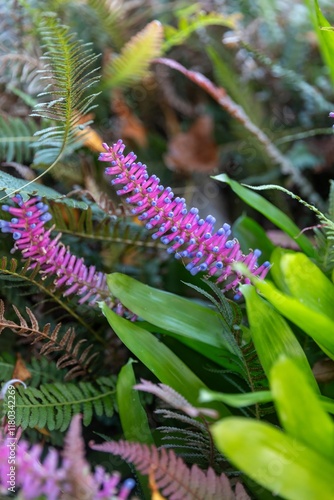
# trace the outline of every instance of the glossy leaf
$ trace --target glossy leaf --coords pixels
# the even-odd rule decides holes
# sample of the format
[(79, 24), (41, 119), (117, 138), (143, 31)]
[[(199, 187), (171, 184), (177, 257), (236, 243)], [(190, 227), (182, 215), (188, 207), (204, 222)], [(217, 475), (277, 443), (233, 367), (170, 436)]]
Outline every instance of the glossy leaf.
[(216, 446), (237, 467), (258, 483), (268, 489), (274, 494), (290, 500), (312, 500), (316, 499), (329, 500), (333, 498), (333, 488), (334, 464), (318, 453), (306, 446), (295, 438), (282, 432), (270, 424), (240, 417), (230, 417), (222, 420), (213, 425), (211, 429)]
[(133, 389), (133, 387), (136, 383), (136, 381), (132, 365), (134, 361), (130, 359), (122, 368), (118, 376), (116, 389), (117, 393), (117, 401), (120, 418), (125, 437), (129, 441), (134, 441), (149, 444), (153, 444), (154, 442), (148, 422), (146, 413), (140, 401), (139, 395), (138, 391)]
[[(315, 32), (318, 38), (319, 46), (323, 59), (327, 66), (333, 83), (334, 83), (334, 64), (333, 60), (334, 46), (334, 33), (331, 28), (331, 25), (322, 13), (319, 5), (318, 0), (306, 0), (306, 4), (308, 5)], [(330, 29), (328, 30), (320, 29), (324, 27)]]
[[(172, 351), (149, 332), (141, 328), (133, 323), (122, 318), (108, 308), (106, 304), (101, 304), (102, 311), (115, 332), (121, 340), (134, 355), (163, 383), (170, 386), (186, 398), (193, 405), (198, 405), (198, 399), (199, 389), (206, 388), (204, 383), (188, 368), (186, 364), (177, 357)], [(230, 413), (228, 409), (221, 403), (219, 407), (215, 407), (221, 415), (226, 415)]]
[(287, 252), (281, 251), (278, 263), (284, 285), (284, 290), (290, 295), (296, 298), (311, 309), (325, 315), (334, 321), (334, 285), (310, 259), (302, 253), (298, 252)]
[(229, 406), (240, 408), (249, 406), (254, 405), (260, 403), (264, 403), (271, 402), (273, 398), (271, 391), (259, 391), (248, 393), (232, 394), (222, 393), (205, 389), (200, 390), (199, 400), (200, 402), (221, 401)]
[(285, 319), (266, 301), (257, 294), (255, 287), (248, 285), (244, 285), (240, 288), (246, 300), (247, 312), (253, 341), (260, 360), (266, 374), (269, 376), (271, 368), (281, 355), (285, 355), (293, 359), (303, 372), (312, 386), (317, 390), (317, 385), (305, 354), (294, 334)]
[(306, 333), (312, 337), (325, 351), (328, 356), (334, 359), (334, 321), (320, 312), (313, 310), (306, 304), (302, 303), (296, 298), (287, 295), (279, 291), (275, 286), (268, 282), (257, 280), (256, 286), (263, 296), (283, 315), (302, 329)]
[(314, 249), (310, 241), (302, 234), (300, 234), (300, 230), (285, 213), (276, 207), (263, 197), (254, 191), (243, 186), (229, 178), (226, 174), (221, 174), (213, 178), (217, 180), (229, 184), (233, 191), (244, 201), (250, 206), (262, 214), (274, 224), (294, 239), (299, 246), (307, 255), (312, 256), (314, 255)]
[(270, 376), (270, 385), (276, 408), (282, 425), (287, 433), (318, 453), (325, 456), (334, 463), (334, 425), (329, 415), (324, 411), (316, 393), (310, 385), (304, 375), (291, 359), (283, 357), (273, 366)]
[(201, 346), (208, 345), (208, 356), (211, 360), (214, 347), (221, 360), (229, 358), (228, 367), (239, 371), (234, 347), (222, 335), (222, 325), (220, 315), (214, 310), (189, 300), (167, 292), (159, 290), (143, 284), (128, 276), (118, 273), (114, 273), (107, 276), (107, 282), (112, 295), (116, 297), (133, 312), (151, 324), (164, 329), (165, 333), (172, 332), (174, 337), (200, 352)]

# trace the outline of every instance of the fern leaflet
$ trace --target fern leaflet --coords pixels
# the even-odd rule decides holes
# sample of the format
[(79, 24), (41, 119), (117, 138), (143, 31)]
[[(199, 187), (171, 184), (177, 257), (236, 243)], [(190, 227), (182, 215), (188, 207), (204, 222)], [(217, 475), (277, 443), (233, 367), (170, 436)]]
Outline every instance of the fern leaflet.
[(141, 474), (149, 474), (165, 497), (175, 500), (179, 500), (187, 498), (194, 500), (215, 500), (219, 498), (224, 498), (232, 500), (249, 500), (249, 497), (240, 483), (237, 484), (234, 493), (229, 480), (225, 474), (217, 475), (210, 467), (207, 471), (203, 471), (196, 465), (192, 465), (190, 470), (180, 457), (177, 457), (173, 450), (158, 449), (153, 445), (150, 447), (143, 444), (121, 441), (117, 442), (111, 441), (99, 445), (91, 444), (92, 449), (119, 455), (124, 459), (134, 464)]
[(61, 322), (52, 330), (50, 324), (46, 324), (43, 328), (40, 328), (37, 318), (27, 306), (26, 311), (29, 317), (30, 326), (17, 308), (13, 305), (14, 309), (20, 323), (8, 320), (4, 316), (5, 310), (3, 301), (0, 299), (0, 333), (6, 328), (21, 336), (28, 337), (34, 344), (44, 342), (39, 352), (42, 355), (48, 356), (55, 352), (63, 352), (63, 355), (58, 359), (57, 366), (59, 369), (71, 367), (65, 377), (65, 381), (81, 375), (87, 375), (91, 363), (98, 353), (90, 354), (93, 344), (90, 345), (82, 351), (81, 346), (86, 340), (77, 340), (75, 330), (71, 327), (67, 329), (65, 333), (61, 332)]
[(162, 25), (157, 21), (152, 21), (141, 31), (131, 38), (129, 42), (124, 46), (119, 56), (112, 60), (106, 67), (102, 83), (104, 88), (117, 87), (125, 87), (137, 82), (147, 74), (148, 66), (153, 59), (161, 54), (161, 50), (163, 34)]
[[(113, 415), (114, 395), (115, 392), (113, 380), (103, 377), (96, 380), (94, 384), (89, 382), (69, 383), (63, 383), (57, 382), (53, 384), (44, 384), (37, 388), (30, 387), (26, 389), (22, 387), (17, 387), (15, 396), (16, 424), (24, 429), (30, 427), (47, 428), (48, 431), (56, 430), (65, 431), (69, 426), (72, 416), (79, 413), (83, 413), (83, 422), (85, 426), (89, 425), (94, 415), (111, 417)], [(9, 403), (5, 400), (5, 409)]]

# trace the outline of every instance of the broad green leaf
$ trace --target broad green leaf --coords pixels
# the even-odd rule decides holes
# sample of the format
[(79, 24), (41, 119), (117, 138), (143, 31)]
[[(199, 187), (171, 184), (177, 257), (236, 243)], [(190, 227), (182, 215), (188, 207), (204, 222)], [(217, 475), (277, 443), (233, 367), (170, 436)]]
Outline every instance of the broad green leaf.
[(229, 406), (238, 408), (245, 407), (253, 405), (260, 403), (264, 403), (271, 402), (273, 398), (271, 391), (259, 391), (248, 393), (231, 394), (223, 393), (218, 392), (205, 389), (200, 390), (199, 400), (200, 402), (221, 401)]
[(269, 220), (291, 237), (294, 239), (299, 246), (308, 256), (312, 257), (314, 254), (314, 249), (310, 241), (302, 234), (300, 234), (300, 230), (285, 213), (280, 210), (259, 194), (243, 186), (229, 178), (226, 174), (221, 174), (213, 178), (221, 182), (227, 183), (238, 196), (250, 206), (265, 216)]
[(297, 364), (306, 376), (311, 385), (317, 390), (317, 385), (307, 359), (304, 351), (284, 318), (266, 301), (259, 296), (254, 286), (248, 285), (242, 285), (241, 290), (246, 300), (247, 311), (253, 342), (262, 365), (267, 376), (269, 376), (271, 368), (281, 355), (285, 355), (295, 360)]
[(136, 383), (136, 381), (132, 365), (134, 361), (130, 359), (122, 368), (118, 376), (116, 389), (118, 409), (124, 434), (127, 440), (149, 444), (153, 444), (154, 442), (148, 422), (146, 413), (140, 401), (138, 391), (133, 389), (133, 387)]
[(311, 309), (325, 315), (334, 321), (334, 285), (310, 259), (302, 253), (288, 252), (281, 251), (280, 254), (279, 266), (285, 286), (283, 291), (296, 298)]
[(330, 417), (324, 410), (313, 388), (309, 384), (304, 375), (292, 360), (282, 356), (272, 368), (270, 375), (270, 384), (271, 390), (281, 423), (286, 432), (310, 448), (334, 462), (334, 425)]
[[(108, 308), (106, 304), (102, 304), (101, 307), (103, 313), (119, 338), (127, 347), (161, 382), (170, 386), (185, 397), (190, 403), (196, 406), (198, 402), (199, 389), (206, 388), (204, 383), (188, 368), (186, 364), (177, 357), (172, 351), (149, 332), (139, 327), (133, 323), (122, 318)], [(231, 412), (222, 404), (215, 408), (223, 415), (227, 415)]]
[(84, 202), (69, 198), (53, 189), (38, 183), (28, 183), (23, 179), (16, 178), (5, 172), (0, 171), (0, 193), (1, 199), (5, 199), (7, 195), (11, 196), (15, 192), (20, 193), (24, 200), (26, 200), (31, 196), (35, 196), (37, 195), (56, 202), (62, 203), (74, 208), (87, 209), (88, 205)]
[(274, 494), (290, 500), (332, 500), (334, 491), (333, 481), (334, 473), (334, 464), (318, 453), (307, 447), (295, 438), (285, 434), (270, 424), (240, 417), (228, 417), (214, 424), (211, 429), (216, 446), (237, 467), (259, 484), (267, 488)]
[(323, 314), (317, 311), (310, 309), (309, 305), (301, 303), (297, 298), (291, 297), (281, 292), (270, 283), (265, 281), (256, 280), (256, 287), (269, 302), (274, 305), (277, 310), (287, 318), (302, 329), (306, 333), (312, 337), (321, 347), (330, 358), (334, 359), (334, 321)]
[[(131, 358), (122, 368), (118, 376), (116, 389), (118, 409), (124, 435), (127, 441), (133, 441), (148, 444), (154, 444), (146, 413), (140, 401), (138, 391), (133, 389), (136, 381), (132, 365), (134, 361)], [(145, 499), (150, 497), (147, 477), (145, 477), (139, 474), (138, 479)]]
[(145, 285), (130, 277), (119, 273), (114, 273), (107, 276), (107, 283), (112, 295), (116, 297), (127, 307), (136, 314), (152, 324), (162, 328), (167, 331), (174, 332), (180, 335), (209, 345), (220, 349), (224, 348), (231, 351), (230, 347), (225, 341), (222, 335), (222, 327), (219, 313), (204, 306), (179, 296), (163, 291)]

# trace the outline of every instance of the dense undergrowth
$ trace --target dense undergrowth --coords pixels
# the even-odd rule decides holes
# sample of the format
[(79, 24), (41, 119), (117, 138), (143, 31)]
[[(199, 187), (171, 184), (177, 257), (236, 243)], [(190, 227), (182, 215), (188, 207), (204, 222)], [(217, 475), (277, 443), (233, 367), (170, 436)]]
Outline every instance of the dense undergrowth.
[(0, 490), (2, 497), (62, 499), (264, 499), (274, 496), (290, 499), (333, 499), (334, 438), (334, 205), (332, 121), (334, 108), (334, 38), (330, 2), (305, 1), (160, 2), (108, 0), (11, 0), (0, 3), (0, 325), (1, 429), (0, 452)]

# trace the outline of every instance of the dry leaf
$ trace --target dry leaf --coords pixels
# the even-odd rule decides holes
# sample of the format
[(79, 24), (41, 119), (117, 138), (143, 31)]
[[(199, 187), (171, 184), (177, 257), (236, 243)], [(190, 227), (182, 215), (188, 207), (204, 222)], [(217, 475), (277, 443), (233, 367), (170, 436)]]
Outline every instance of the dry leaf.
[(316, 363), (315, 363), (312, 369), (314, 375), (317, 381), (317, 382), (324, 383), (328, 383), (334, 380), (334, 361), (328, 358), (317, 361)]
[(103, 138), (89, 125), (84, 125), (86, 123), (94, 117), (92, 114), (90, 114), (83, 116), (79, 119), (78, 124), (84, 124), (83, 130), (76, 128), (75, 132), (77, 136), (82, 138), (83, 145), (90, 149), (91, 151), (100, 153), (102, 149)]
[(167, 153), (164, 158), (167, 166), (171, 169), (180, 172), (201, 172), (205, 173), (212, 172), (218, 165), (219, 158), (218, 151), (218, 147), (213, 138), (213, 119), (208, 115), (200, 115), (188, 131), (179, 133), (173, 137), (169, 143)]
[(17, 359), (15, 364), (12, 376), (13, 379), (18, 379), (24, 382), (26, 380), (30, 378), (31, 378), (31, 373), (27, 368), (23, 359), (22, 360), (22, 356), (18, 353), (17, 355)]
[(112, 108), (114, 112), (118, 117), (118, 135), (124, 139), (128, 139), (132, 140), (141, 147), (147, 147), (147, 134), (146, 130), (144, 126), (140, 120), (131, 110), (127, 105), (120, 91), (118, 92), (114, 92), (114, 97), (112, 103)]

